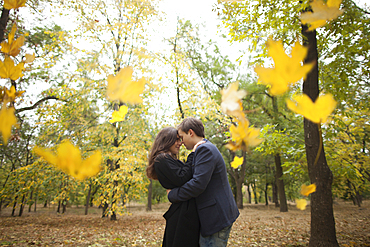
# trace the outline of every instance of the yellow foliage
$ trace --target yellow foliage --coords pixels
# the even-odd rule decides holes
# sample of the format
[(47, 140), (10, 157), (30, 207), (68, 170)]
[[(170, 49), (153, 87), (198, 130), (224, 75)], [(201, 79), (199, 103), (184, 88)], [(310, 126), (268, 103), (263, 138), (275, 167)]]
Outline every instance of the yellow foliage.
[(294, 112), (302, 115), (307, 119), (315, 123), (325, 123), (330, 114), (333, 112), (336, 106), (336, 102), (331, 94), (323, 95), (317, 98), (314, 104), (308, 95), (304, 94), (293, 97), (293, 101), (287, 98), (287, 107)]
[[(24, 36), (21, 36), (15, 40), (14, 39), (15, 33), (17, 28), (15, 24), (14, 24), (8, 36), (8, 41), (3, 41), (1, 44), (1, 51), (6, 54), (14, 57), (18, 55), (20, 52), (20, 47), (24, 45), (24, 40), (25, 40)], [(5, 8), (5, 4), (4, 2), (4, 6)]]
[(108, 121), (112, 123), (113, 123), (121, 121), (124, 121), (125, 115), (126, 115), (128, 111), (128, 107), (126, 105), (122, 105), (121, 107), (120, 105), (119, 111), (114, 111), (112, 114), (112, 119)]
[(305, 196), (307, 196), (312, 193), (316, 191), (316, 185), (314, 184), (310, 184), (312, 185), (307, 186), (303, 184), (301, 188), (301, 189), (300, 193)]
[(307, 205), (307, 200), (305, 199), (295, 199), (296, 205), (297, 208), (301, 210), (305, 210)]
[(48, 162), (59, 168), (66, 173), (79, 180), (83, 180), (90, 177), (94, 176), (100, 172), (101, 168), (100, 164), (102, 160), (102, 156), (100, 151), (97, 151), (85, 160), (81, 160), (81, 153), (78, 147), (76, 147), (68, 140), (66, 140), (61, 143), (57, 149), (57, 153), (56, 157), (49, 149), (43, 149), (36, 146), (33, 151), (38, 155), (42, 157)]
[(12, 107), (7, 108), (7, 107), (4, 103), (3, 105), (0, 112), (0, 131), (2, 134), (3, 141), (6, 146), (8, 142), (8, 140), (11, 134), (11, 127), (17, 123), (17, 120), (14, 114), (15, 109)]
[(34, 61), (35, 57), (35, 53), (31, 54), (25, 54), (25, 58), (24, 63), (32, 63)]
[(244, 115), (241, 105), (241, 99), (247, 94), (245, 90), (239, 90), (238, 92), (238, 82), (235, 82), (230, 84), (228, 88), (224, 90), (221, 90), (222, 98), (221, 108), (224, 113), (230, 115), (241, 117), (245, 116)]
[(132, 81), (132, 75), (133, 71), (132, 67), (126, 67), (120, 70), (116, 76), (110, 75), (108, 76), (108, 80), (107, 95), (108, 99), (112, 101), (117, 100), (124, 102), (133, 104), (142, 103), (142, 98), (141, 100), (140, 94), (143, 92), (146, 80), (143, 78), (138, 81)]
[(244, 164), (243, 163), (244, 158), (243, 157), (239, 157), (235, 156), (233, 161), (231, 163), (231, 167), (235, 169), (237, 169), (240, 165)]
[(314, 1), (310, 4), (313, 11), (314, 12), (308, 12), (302, 13), (300, 18), (303, 24), (309, 24), (309, 29), (307, 30), (311, 31), (315, 29), (325, 25), (327, 21), (335, 19), (343, 13), (345, 11), (339, 9), (341, 2), (341, 0), (328, 0), (326, 4), (321, 0), (312, 0)]
[(9, 10), (12, 9), (16, 9), (20, 7), (24, 7), (26, 2), (26, 0), (4, 0), (4, 6), (3, 6), (4, 8)]
[(249, 126), (249, 122), (246, 118), (241, 121), (237, 120), (237, 126), (233, 125), (231, 125), (230, 130), (231, 136), (234, 142), (230, 142), (230, 143), (226, 145), (227, 148), (234, 151), (237, 150), (241, 149), (246, 150), (248, 146), (256, 146), (260, 144), (263, 140), (259, 138), (258, 137), (260, 133), (260, 130), (255, 128), (250, 128)]
[(6, 78), (10, 78), (12, 80), (17, 80), (18, 78), (23, 76), (22, 70), (23, 72), (24, 68), (24, 63), (22, 62), (20, 63), (16, 66), (14, 66), (14, 61), (8, 56), (6, 56), (4, 60), (5, 61), (0, 61), (0, 77), (6, 79)]
[(268, 85), (272, 86), (269, 89), (270, 94), (275, 95), (280, 95), (284, 93), (289, 89), (289, 85), (295, 83), (301, 79), (306, 77), (307, 73), (312, 69), (314, 63), (306, 64), (302, 66), (301, 63), (306, 56), (307, 52), (307, 48), (303, 46), (297, 41), (292, 49), (290, 57), (285, 53), (283, 45), (281, 41), (274, 41), (270, 38), (267, 43), (268, 49), (268, 54), (274, 59), (275, 68), (266, 68), (259, 66), (254, 69), (256, 73), (257, 73), (262, 84)]
[(12, 102), (14, 101), (16, 97), (22, 96), (22, 94), (26, 91), (18, 91), (17, 93), (14, 86), (11, 86), (10, 90), (7, 90), (5, 87), (5, 92), (6, 98), (5, 96), (5, 101), (9, 101)]

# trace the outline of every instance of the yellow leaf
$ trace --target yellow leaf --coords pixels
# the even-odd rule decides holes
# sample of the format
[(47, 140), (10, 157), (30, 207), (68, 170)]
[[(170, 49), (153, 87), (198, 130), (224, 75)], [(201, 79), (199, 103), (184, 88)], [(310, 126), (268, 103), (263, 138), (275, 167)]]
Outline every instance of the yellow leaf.
[(42, 149), (38, 147), (34, 147), (34, 152), (45, 159), (48, 162), (54, 165), (62, 170), (66, 173), (70, 175), (79, 180), (83, 180), (86, 178), (91, 177), (99, 173), (101, 169), (100, 165), (102, 160), (102, 156), (100, 151), (97, 151), (88, 158), (82, 162), (81, 155), (79, 148), (75, 147), (70, 141), (66, 140), (61, 143), (57, 149), (57, 153), (56, 157), (49, 149)]
[(6, 96), (6, 100), (12, 102), (14, 101), (16, 97), (22, 96), (22, 94), (26, 91), (18, 91), (17, 93), (14, 86), (11, 86), (10, 90), (9, 90), (5, 88)]
[(14, 107), (7, 108), (5, 104), (4, 104), (1, 109), (0, 114), (0, 131), (2, 134), (4, 144), (7, 145), (9, 137), (11, 136), (11, 127), (17, 123), (17, 120), (14, 114), (15, 109), (14, 108)]
[(133, 104), (142, 103), (142, 98), (141, 100), (140, 94), (143, 92), (146, 80), (142, 78), (138, 81), (132, 81), (132, 77), (133, 69), (130, 67), (126, 67), (120, 70), (116, 76), (110, 75), (108, 77), (107, 95), (108, 99), (112, 101), (117, 100), (124, 102)]
[(24, 7), (26, 2), (26, 0), (4, 0), (4, 6), (3, 6), (4, 8), (9, 10), (11, 9), (15, 9), (20, 7)]
[(21, 36), (14, 41), (14, 37), (16, 30), (17, 29), (15, 24), (14, 24), (11, 31), (8, 36), (8, 41), (3, 41), (1, 44), (1, 51), (7, 54), (8, 55), (15, 57), (16, 56), (20, 53), (20, 47), (24, 45), (24, 40), (25, 40), (24, 36)]
[(24, 68), (24, 63), (22, 62), (20, 63), (16, 66), (14, 66), (14, 61), (8, 56), (6, 56), (4, 60), (5, 61), (0, 61), (0, 77), (3, 78), (9, 78), (12, 80), (17, 80), (18, 78), (23, 76), (22, 70), (23, 72)]
[(305, 196), (307, 196), (312, 193), (316, 191), (316, 185), (314, 184), (310, 184), (312, 185), (307, 186), (303, 184), (301, 188), (301, 189), (300, 193)]
[(241, 104), (241, 100), (247, 93), (243, 90), (239, 90), (238, 92), (238, 82), (235, 82), (230, 84), (226, 90), (221, 90), (222, 99), (221, 108), (223, 112), (229, 115), (232, 115), (242, 117), (245, 115), (242, 111)]
[(309, 24), (309, 29), (307, 30), (311, 31), (315, 29), (325, 25), (327, 21), (329, 21), (335, 19), (339, 16), (344, 12), (344, 9), (340, 10), (339, 8), (341, 3), (341, 0), (328, 0), (326, 5), (322, 0), (312, 0), (314, 1), (310, 4), (313, 12), (308, 12), (302, 13), (300, 18), (303, 24)]
[(305, 210), (307, 205), (307, 203), (306, 199), (295, 199), (296, 205), (297, 208), (301, 210)]
[(243, 157), (239, 157), (235, 156), (233, 161), (231, 163), (231, 167), (235, 169), (237, 169), (240, 165), (244, 164), (243, 163), (244, 158)]
[(31, 54), (25, 54), (25, 59), (24, 63), (32, 63), (34, 61), (35, 57), (35, 53)]
[(272, 86), (269, 89), (270, 94), (275, 95), (280, 95), (284, 93), (288, 90), (290, 85), (295, 83), (301, 79), (306, 77), (307, 73), (312, 69), (314, 63), (306, 64), (302, 66), (301, 63), (306, 56), (307, 52), (307, 48), (300, 45), (301, 44), (297, 41), (292, 49), (291, 55), (289, 56), (285, 53), (283, 45), (281, 41), (274, 41), (269, 39), (267, 43), (269, 55), (274, 59), (275, 68), (266, 68), (259, 66), (254, 69), (258, 76), (262, 84), (268, 85)]
[(259, 138), (258, 137), (260, 133), (260, 130), (255, 128), (250, 128), (249, 125), (249, 121), (245, 118), (241, 120), (243, 121), (238, 120), (237, 122), (237, 126), (233, 125), (231, 125), (230, 130), (231, 136), (234, 142), (229, 143), (227, 146), (228, 149), (235, 150), (241, 149), (245, 150), (249, 146), (256, 146), (260, 144), (263, 140)]
[(112, 114), (112, 119), (108, 121), (112, 123), (113, 123), (121, 121), (124, 121), (125, 115), (126, 115), (128, 111), (128, 107), (126, 105), (122, 105), (121, 107), (120, 105), (119, 111), (114, 111)]
[(295, 113), (303, 115), (307, 119), (315, 123), (325, 123), (330, 114), (333, 112), (336, 106), (336, 102), (331, 94), (323, 95), (317, 98), (314, 104), (308, 95), (304, 94), (293, 97), (293, 101), (288, 99), (287, 100), (287, 107)]

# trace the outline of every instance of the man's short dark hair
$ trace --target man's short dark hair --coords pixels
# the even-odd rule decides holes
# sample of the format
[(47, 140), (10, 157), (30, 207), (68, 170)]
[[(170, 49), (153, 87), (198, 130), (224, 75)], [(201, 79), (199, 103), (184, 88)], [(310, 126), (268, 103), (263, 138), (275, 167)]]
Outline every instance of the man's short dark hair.
[(185, 119), (178, 125), (177, 129), (182, 131), (186, 133), (188, 133), (188, 132), (191, 128), (197, 136), (205, 138), (204, 129), (204, 127), (202, 121), (198, 119), (190, 117), (189, 117)]

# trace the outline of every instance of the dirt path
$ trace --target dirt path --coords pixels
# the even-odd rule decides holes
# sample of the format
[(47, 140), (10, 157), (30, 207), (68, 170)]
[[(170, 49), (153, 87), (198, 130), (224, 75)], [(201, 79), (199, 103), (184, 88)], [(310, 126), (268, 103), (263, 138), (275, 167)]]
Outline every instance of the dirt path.
[[(55, 214), (55, 208), (39, 208), (38, 212), (24, 213), (23, 217), (10, 217), (10, 209), (2, 210), (0, 217), (0, 246), (123, 246), (160, 246), (165, 224), (162, 214), (167, 210), (168, 204), (155, 205), (153, 212), (145, 212), (144, 206), (132, 204), (128, 208), (132, 215), (119, 216), (117, 221), (112, 221), (100, 218), (101, 211), (96, 208), (90, 208), (88, 216), (83, 215), (84, 211), (83, 207), (75, 208), (67, 208), (67, 213), (63, 215)], [(309, 240), (310, 210), (301, 211), (291, 206), (288, 213), (280, 213), (278, 209), (273, 206), (257, 205), (246, 205), (238, 219), (233, 226), (228, 246), (307, 246)], [(340, 246), (370, 246), (370, 202), (365, 202), (361, 209), (347, 202), (342, 202), (334, 205), (337, 237)]]

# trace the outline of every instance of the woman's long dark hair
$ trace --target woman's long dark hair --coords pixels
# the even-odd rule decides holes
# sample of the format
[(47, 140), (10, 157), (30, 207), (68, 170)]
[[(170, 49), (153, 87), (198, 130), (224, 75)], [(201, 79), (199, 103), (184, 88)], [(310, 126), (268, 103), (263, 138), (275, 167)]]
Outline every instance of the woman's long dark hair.
[(159, 156), (157, 155), (168, 153), (171, 146), (177, 141), (178, 137), (178, 132), (176, 128), (172, 127), (167, 127), (163, 129), (157, 134), (157, 135), (152, 146), (149, 156), (148, 161), (148, 165), (146, 169), (146, 173), (148, 178), (149, 178), (157, 180), (157, 176), (155, 172), (154, 165), (155, 159)]

